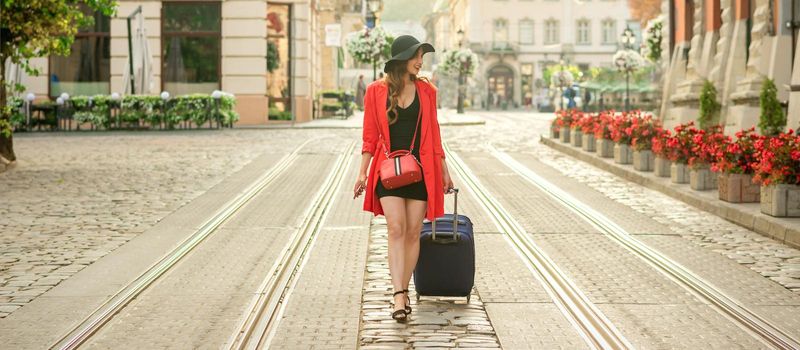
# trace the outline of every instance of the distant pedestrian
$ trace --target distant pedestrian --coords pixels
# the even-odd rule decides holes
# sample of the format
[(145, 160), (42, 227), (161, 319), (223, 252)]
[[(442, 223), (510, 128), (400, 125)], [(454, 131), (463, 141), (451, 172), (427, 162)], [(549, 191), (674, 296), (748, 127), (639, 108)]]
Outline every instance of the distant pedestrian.
[[(363, 209), (377, 215), (384, 214), (388, 229), (388, 263), (392, 284), (395, 290), (393, 311), (390, 316), (399, 322), (406, 322), (411, 310), (408, 286), (419, 256), (421, 230), (425, 217), (429, 220), (444, 216), (444, 192), (450, 192), (454, 187), (444, 157), (438, 121), (435, 114), (436, 88), (426, 79), (417, 77), (423, 65), (422, 57), (424, 53), (435, 51), (431, 44), (420, 42), (412, 36), (404, 35), (396, 38), (391, 47), (392, 58), (385, 63), (386, 78), (372, 83), (366, 88), (363, 133), (362, 159), (358, 177), (354, 187), (354, 199), (366, 191)], [(402, 150), (410, 151), (424, 170), (420, 179), (407, 185), (396, 187), (385, 184), (378, 171), (389, 153)], [(381, 135), (386, 130), (390, 135)]]
[(588, 88), (585, 88), (585, 91), (583, 101), (583, 110), (586, 112), (590, 111), (589, 110), (589, 105), (591, 101), (592, 97), (592, 96)]
[(363, 106), (364, 106), (363, 102), (366, 89), (366, 85), (363, 78), (364, 78), (363, 74), (359, 76), (356, 91), (356, 97), (355, 95), (356, 103), (357, 105), (359, 110), (363, 110)]

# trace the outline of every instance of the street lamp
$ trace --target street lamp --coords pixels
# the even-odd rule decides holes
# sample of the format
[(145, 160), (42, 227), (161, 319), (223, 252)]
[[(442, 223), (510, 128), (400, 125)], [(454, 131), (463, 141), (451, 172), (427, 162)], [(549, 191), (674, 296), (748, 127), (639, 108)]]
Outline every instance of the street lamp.
[(565, 74), (565, 66), (564, 55), (565, 54), (561, 53), (560, 62), (559, 60), (560, 66), (560, 74), (559, 78), (560, 94), (559, 98), (560, 102), (560, 108), (563, 112), (564, 106), (564, 96)]
[(619, 69), (625, 71), (626, 79), (625, 108), (626, 112), (630, 111), (630, 97), (629, 80), (631, 68), (630, 63), (630, 58), (627, 51), (633, 49), (635, 41), (635, 35), (629, 26), (626, 26), (626, 28), (621, 35), (621, 41), (626, 51), (624, 55), (619, 55), (615, 63)]
[[(464, 110), (463, 106), (464, 102), (465, 76), (465, 72), (471, 62), (463, 61), (459, 60), (460, 64), (458, 82), (458, 89), (457, 112), (459, 114), (463, 114)], [(463, 29), (459, 28), (457, 32), (458, 45), (459, 49), (458, 52), (460, 56), (461, 53), (461, 49), (463, 45), (464, 37), (464, 33)]]
[[(121, 107), (120, 102), (121, 96), (118, 92), (114, 92), (110, 95), (112, 102), (112, 108), (109, 109), (109, 116), (114, 116), (116, 127), (119, 128), (120, 126), (120, 117), (119, 119)], [(116, 109), (116, 113), (115, 113), (111, 110)]]
[(373, 28), (377, 25), (378, 19), (378, 15), (382, 8), (382, 0), (367, 0), (367, 6), (366, 23), (368, 28)]
[[(172, 125), (172, 124), (166, 121), (166, 111), (168, 106), (167, 105), (170, 98), (170, 94), (166, 91), (162, 91), (160, 95), (160, 97), (163, 101), (162, 106), (162, 116), (166, 125)], [(186, 126), (186, 123), (184, 123), (184, 126)]]
[(25, 99), (26, 103), (26, 111), (27, 119), (26, 123), (27, 127), (27, 131), (31, 131), (31, 106), (33, 102), (35, 99), (35, 94), (31, 93), (28, 93)]
[(220, 100), (222, 96), (222, 92), (218, 90), (214, 90), (211, 95), (215, 102), (215, 117), (217, 124), (217, 128), (220, 128), (220, 126), (221, 120), (220, 122), (219, 108)]

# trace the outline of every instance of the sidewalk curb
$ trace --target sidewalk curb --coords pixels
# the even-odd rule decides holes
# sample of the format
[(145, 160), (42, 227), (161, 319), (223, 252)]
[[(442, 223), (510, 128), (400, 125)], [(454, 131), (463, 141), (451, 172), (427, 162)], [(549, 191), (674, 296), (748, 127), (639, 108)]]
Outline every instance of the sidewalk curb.
[(738, 204), (725, 202), (716, 198), (717, 191), (694, 191), (689, 189), (688, 184), (681, 185), (671, 183), (669, 179), (656, 177), (652, 172), (641, 172), (633, 170), (632, 165), (617, 164), (611, 159), (597, 157), (594, 153), (589, 153), (582, 150), (541, 135), (539, 142), (565, 154), (630, 181), (658, 191), (692, 206), (718, 216), (726, 220), (795, 248), (800, 248), (800, 219), (794, 218), (777, 218), (761, 213), (759, 203), (752, 203)]

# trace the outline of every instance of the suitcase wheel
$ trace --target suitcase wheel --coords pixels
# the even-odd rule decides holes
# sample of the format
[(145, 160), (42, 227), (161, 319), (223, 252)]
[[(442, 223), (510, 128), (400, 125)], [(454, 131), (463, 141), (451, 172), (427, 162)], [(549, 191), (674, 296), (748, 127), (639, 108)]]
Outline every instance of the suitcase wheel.
[(419, 302), (420, 300), (420, 295), (418, 294), (416, 294), (416, 301)]
[(469, 303), (471, 298), (471, 295), (468, 295), (467, 298), (467, 303)]

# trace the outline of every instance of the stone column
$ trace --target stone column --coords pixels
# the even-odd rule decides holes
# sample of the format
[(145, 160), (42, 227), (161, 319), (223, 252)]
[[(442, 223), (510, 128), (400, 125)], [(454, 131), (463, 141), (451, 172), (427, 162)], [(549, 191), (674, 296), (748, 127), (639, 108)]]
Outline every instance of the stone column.
[(753, 20), (753, 25), (751, 33), (751, 42), (748, 49), (749, 54), (744, 79), (738, 81), (734, 92), (730, 96), (730, 104), (725, 124), (726, 133), (732, 134), (739, 130), (751, 127), (758, 124), (760, 112), (759, 95), (766, 75), (764, 69), (764, 61), (770, 57), (764, 54), (768, 26), (773, 24), (769, 21), (770, 0), (757, 0)]
[(267, 76), (266, 67), (267, 33), (267, 5), (264, 1), (252, 0), (227, 0), (222, 3), (221, 71), (222, 75), (221, 90), (234, 94), (236, 98), (236, 109), (240, 116), (237, 125), (256, 124), (266, 124), (268, 120)]
[(722, 94), (724, 83), (724, 74), (728, 56), (730, 52), (733, 32), (734, 20), (734, 11), (733, 0), (723, 0), (720, 2), (721, 8), (721, 25), (719, 29), (719, 38), (716, 47), (716, 53), (714, 56), (712, 65), (709, 71), (708, 79), (714, 84), (718, 92), (718, 97), (722, 98)]
[(685, 77), (682, 81), (677, 84), (676, 91), (670, 99), (672, 106), (668, 111), (666, 117), (666, 126), (671, 127), (697, 119), (699, 110), (699, 97), (704, 81), (703, 71), (700, 69), (704, 54), (711, 54), (704, 52), (704, 32), (703, 27), (705, 8), (705, 2), (714, 0), (695, 0), (692, 28), (692, 37), (689, 51)]
[(787, 116), (787, 129), (800, 130), (800, 44), (794, 48), (795, 56), (791, 78), (791, 90), (789, 98), (789, 112)]
[(313, 82), (312, 61), (310, 56), (313, 52), (313, 42), (311, 34), (312, 26), (312, 11), (309, 2), (294, 2), (292, 6), (292, 39), (293, 51), (291, 54), (291, 59), (293, 67), (292, 79), (291, 83), (293, 92), (292, 101), (295, 121), (300, 122), (310, 121), (312, 118)]

